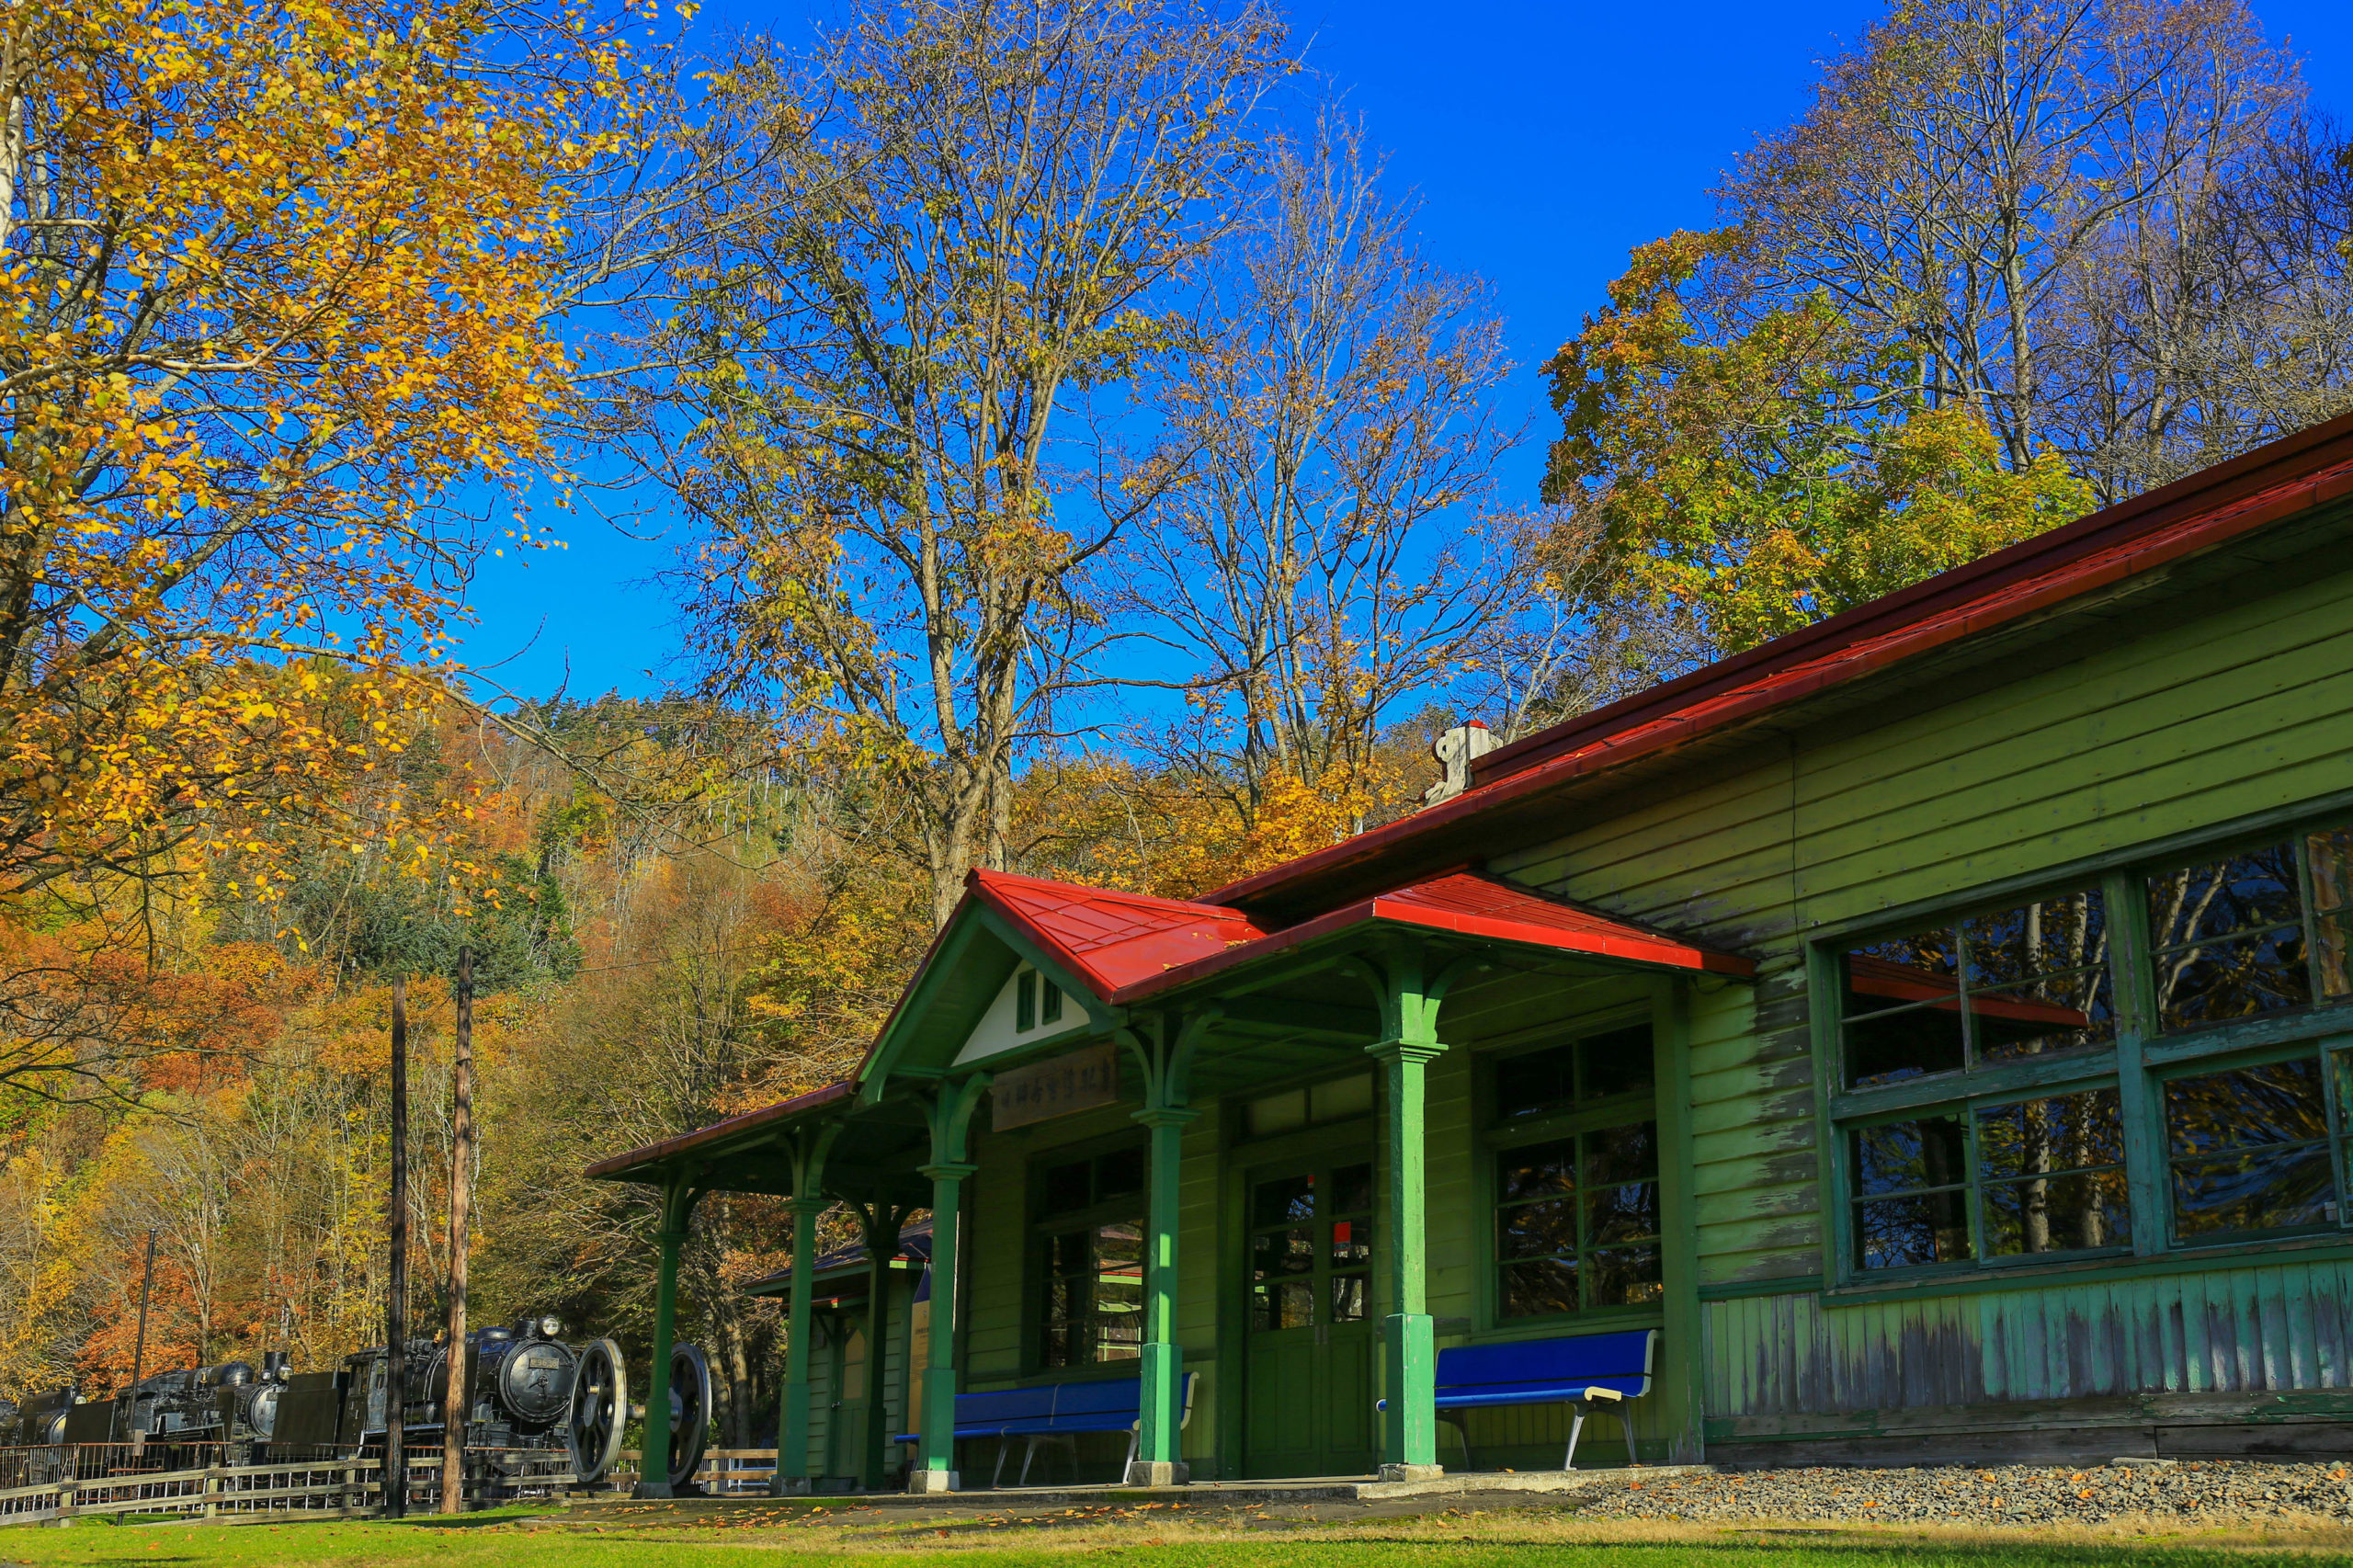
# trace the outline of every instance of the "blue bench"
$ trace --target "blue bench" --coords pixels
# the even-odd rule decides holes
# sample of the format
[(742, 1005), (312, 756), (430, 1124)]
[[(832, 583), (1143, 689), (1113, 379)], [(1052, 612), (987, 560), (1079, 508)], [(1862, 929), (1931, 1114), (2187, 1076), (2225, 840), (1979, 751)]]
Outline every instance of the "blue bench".
[(1599, 1402), (1615, 1407), (1624, 1428), (1629, 1465), (1637, 1461), (1629, 1403), (1649, 1393), (1659, 1330), (1648, 1329), (1549, 1339), (1516, 1341), (1443, 1349), (1437, 1355), (1435, 1401), (1438, 1418), (1455, 1426), (1462, 1440), (1466, 1468), (1476, 1468), (1461, 1411), (1485, 1407), (1559, 1403), (1571, 1403), (1574, 1414), (1563, 1470), (1573, 1470), (1575, 1449), (1589, 1406)]
[[(1040, 1442), (1051, 1439), (1073, 1440), (1077, 1433), (1129, 1432), (1128, 1463), (1133, 1460), (1140, 1439), (1141, 1377), (1120, 1380), (1086, 1380), (1006, 1390), (965, 1393), (956, 1396), (954, 1437), (995, 1437), (1002, 1440), (991, 1487), (999, 1485), (1012, 1437), (1029, 1438), (1018, 1484), (1025, 1484)], [(1181, 1396), (1180, 1430), (1189, 1423), (1198, 1372), (1185, 1375)], [(892, 1439), (899, 1443), (915, 1443), (919, 1437), (911, 1433)]]

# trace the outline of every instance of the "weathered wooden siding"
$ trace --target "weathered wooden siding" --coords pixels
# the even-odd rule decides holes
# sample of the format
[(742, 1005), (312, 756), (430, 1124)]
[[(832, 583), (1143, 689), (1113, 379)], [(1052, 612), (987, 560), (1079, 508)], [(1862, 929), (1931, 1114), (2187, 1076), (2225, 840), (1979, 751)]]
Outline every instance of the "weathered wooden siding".
[(1812, 1292), (1757, 1296), (1707, 1303), (1707, 1402), (1711, 1416), (1833, 1415), (1992, 1403), (2017, 1404), (2140, 1394), (2274, 1393), (2293, 1391), (2353, 1391), (2353, 1262), (2315, 1260), (2074, 1282), (2021, 1280), (2017, 1288), (1907, 1300), (1836, 1303)]

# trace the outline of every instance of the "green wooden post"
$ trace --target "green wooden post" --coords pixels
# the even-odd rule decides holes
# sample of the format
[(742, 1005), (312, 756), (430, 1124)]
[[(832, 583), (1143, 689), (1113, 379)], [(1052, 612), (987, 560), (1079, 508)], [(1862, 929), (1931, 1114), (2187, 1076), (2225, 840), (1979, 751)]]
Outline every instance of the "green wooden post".
[(1181, 1457), (1184, 1377), (1181, 1346), (1176, 1342), (1175, 1319), (1183, 1129), (1199, 1115), (1190, 1107), (1157, 1106), (1137, 1112), (1136, 1119), (1149, 1129), (1147, 1230), (1144, 1237), (1143, 1339), (1141, 1355), (1141, 1424), (1136, 1456), (1125, 1480), (1129, 1485), (1176, 1485), (1189, 1480)]
[(890, 1265), (896, 1253), (904, 1211), (878, 1196), (871, 1205), (859, 1209), (864, 1241), (869, 1257), (866, 1321), (867, 1364), (865, 1384), (865, 1423), (860, 1440), (859, 1483), (866, 1490), (880, 1490), (883, 1483), (887, 1413), (886, 1371)]
[(908, 1479), (907, 1490), (917, 1494), (957, 1491), (960, 1482), (954, 1460), (954, 1403), (958, 1389), (953, 1327), (957, 1312), (957, 1261), (962, 1183), (978, 1167), (969, 1163), (933, 1162), (920, 1170), (933, 1184), (929, 1323), (922, 1390), (919, 1451), (916, 1468)]
[[(1666, 1433), (1670, 1463), (1700, 1463), (1704, 1450), (1704, 1403), (1701, 1378), (1701, 1307), (1699, 1296), (1699, 1249), (1695, 1205), (1690, 1046), (1692, 1003), (1691, 981), (1684, 975), (1666, 975), (1653, 981), (1653, 1029), (1659, 1135), (1663, 1248), (1663, 1324), (1657, 1406)], [(1640, 1463), (1638, 1453), (1628, 1453), (1628, 1463)]]
[(809, 1456), (812, 1402), (811, 1373), (817, 1221), (831, 1203), (823, 1197), (808, 1196), (787, 1200), (791, 1221), (791, 1275), (788, 1308), (786, 1385), (783, 1395), (777, 1470), (771, 1483), (771, 1494), (783, 1496), (797, 1482), (806, 1491), (812, 1479)]
[(786, 1381), (779, 1412), (779, 1449), (769, 1491), (775, 1495), (814, 1488), (809, 1454), (812, 1405), (811, 1365), (814, 1334), (813, 1303), (817, 1221), (833, 1202), (824, 1192), (824, 1165), (843, 1124), (837, 1121), (799, 1135), (791, 1147), (793, 1195), (785, 1205), (791, 1219), (791, 1278), (788, 1301)]
[(978, 1168), (966, 1159), (970, 1119), (991, 1078), (978, 1074), (952, 1087), (943, 1087), (934, 1096), (928, 1110), (932, 1159), (920, 1170), (932, 1183), (932, 1259), (930, 1270), (929, 1323), (922, 1390), (918, 1460), (907, 1483), (911, 1494), (954, 1492), (960, 1484), (955, 1466), (954, 1408), (957, 1392), (956, 1329), (959, 1319), (959, 1242), (962, 1182)]
[(1145, 1085), (1144, 1106), (1133, 1118), (1148, 1129), (1148, 1207), (1143, 1245), (1143, 1332), (1140, 1362), (1140, 1420), (1135, 1457), (1124, 1480), (1131, 1486), (1187, 1485), (1190, 1472), (1182, 1459), (1185, 1373), (1176, 1327), (1183, 1129), (1200, 1114), (1189, 1105), (1189, 1064), (1200, 1040), (1223, 1016), (1223, 1009), (1213, 1006), (1197, 1012), (1180, 1027), (1174, 1017), (1162, 1017), (1154, 1028), (1121, 1030), (1120, 1037), (1140, 1061)]
[(1386, 1068), (1387, 1095), (1388, 1253), (1391, 1311), (1383, 1323), (1384, 1392), (1381, 1476), (1385, 1480), (1421, 1480), (1442, 1473), (1436, 1458), (1434, 1322), (1427, 1311), (1425, 1085), (1427, 1063), (1444, 1051), (1437, 1042), (1392, 1039), (1368, 1049)]
[(1446, 1049), (1435, 1037), (1436, 1017), (1444, 984), (1426, 984), (1423, 950), (1418, 945), (1402, 944), (1390, 949), (1384, 970), (1371, 974), (1388, 1037), (1365, 1049), (1386, 1068), (1387, 1252), (1390, 1312), (1384, 1320), (1381, 1477), (1384, 1480), (1422, 1480), (1442, 1474), (1436, 1454), (1434, 1322), (1427, 1311), (1426, 1065)]
[(678, 1261), (693, 1205), (700, 1195), (688, 1176), (675, 1176), (664, 1189), (659, 1241), (660, 1256), (654, 1341), (640, 1463), (640, 1479), (631, 1495), (640, 1498), (669, 1498), (674, 1494), (668, 1480), (672, 1437), (670, 1424), (670, 1361), (674, 1340)]

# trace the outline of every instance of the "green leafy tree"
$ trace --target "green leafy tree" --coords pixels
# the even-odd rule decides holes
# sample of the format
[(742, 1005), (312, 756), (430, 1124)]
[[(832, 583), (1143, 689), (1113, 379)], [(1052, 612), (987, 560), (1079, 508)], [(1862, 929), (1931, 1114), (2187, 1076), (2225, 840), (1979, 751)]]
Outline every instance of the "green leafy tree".
[(1741, 650), (2040, 532), (2090, 509), (2091, 490), (2048, 449), (2012, 468), (1994, 430), (1972, 405), (1928, 406), (1910, 346), (1873, 339), (1822, 295), (1760, 313), (1730, 331), (1711, 288), (1719, 268), (1745, 260), (1750, 236), (1735, 229), (1671, 236), (1638, 249), (1603, 310), (1546, 367), (1564, 428), (1550, 451), (1544, 494), (1590, 529), (1603, 561), (1592, 594), (1678, 601), (1697, 610), (1715, 653)]

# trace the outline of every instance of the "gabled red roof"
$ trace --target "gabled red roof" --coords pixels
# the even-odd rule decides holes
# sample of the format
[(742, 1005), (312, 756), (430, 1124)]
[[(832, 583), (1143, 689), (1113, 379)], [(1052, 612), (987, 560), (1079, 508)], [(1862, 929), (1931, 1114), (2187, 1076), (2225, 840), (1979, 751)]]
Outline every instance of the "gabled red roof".
[(1709, 949), (1661, 930), (1618, 919), (1484, 875), (1457, 870), (1366, 899), (1128, 986), (1112, 999), (1125, 1005), (1297, 947), (1346, 928), (1376, 921), (1677, 970), (1753, 977), (1755, 963), (1741, 955)]
[(1029, 939), (1086, 983), (1102, 1000), (1123, 1006), (1296, 947), (1350, 926), (1376, 921), (1672, 969), (1746, 976), (1755, 973), (1752, 961), (1483, 875), (1457, 870), (1406, 886), (1278, 930), (1267, 930), (1234, 908), (1103, 890), (1041, 879), (976, 869), (967, 881), (972, 895), (1017, 924)]
[(1264, 937), (1266, 933), (1238, 910), (976, 869), (966, 882), (973, 895), (1013, 923), (1107, 1000), (1122, 988)]

